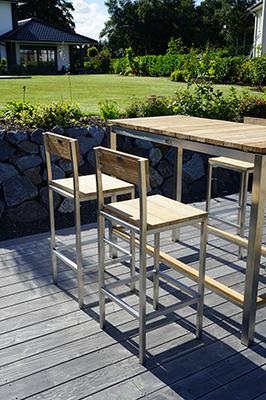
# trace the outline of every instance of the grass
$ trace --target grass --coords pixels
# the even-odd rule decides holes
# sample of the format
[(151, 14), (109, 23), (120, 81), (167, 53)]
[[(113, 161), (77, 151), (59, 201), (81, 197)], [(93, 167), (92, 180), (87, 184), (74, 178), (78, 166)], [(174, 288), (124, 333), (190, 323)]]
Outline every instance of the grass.
[[(5, 79), (0, 79), (0, 108), (9, 101), (19, 100), (23, 100), (23, 86), (26, 86), (26, 100), (33, 102), (48, 103), (54, 100), (59, 101), (63, 99), (67, 100), (72, 99), (80, 104), (82, 110), (92, 114), (98, 114), (99, 103), (107, 99), (115, 101), (121, 107), (125, 106), (129, 101), (131, 96), (142, 97), (156, 95), (169, 96), (174, 95), (175, 91), (183, 85), (182, 83), (175, 83), (166, 78), (138, 77), (127, 77), (115, 75), (75, 75), (73, 76), (33, 76), (32, 79), (15, 79), (11, 80)], [(248, 87), (235, 86), (237, 92), (245, 91), (252, 95), (263, 96), (263, 94), (255, 91)], [(231, 85), (217, 85), (215, 86), (226, 93), (230, 90)], [(69, 88), (69, 81), (71, 86)]]

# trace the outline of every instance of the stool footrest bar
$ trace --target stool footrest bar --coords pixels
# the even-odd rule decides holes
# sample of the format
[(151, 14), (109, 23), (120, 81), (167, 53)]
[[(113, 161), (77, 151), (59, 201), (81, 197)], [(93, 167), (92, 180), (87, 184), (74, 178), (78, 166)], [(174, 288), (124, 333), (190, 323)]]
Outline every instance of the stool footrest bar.
[(163, 316), (182, 308), (198, 303), (199, 298), (198, 294), (197, 297), (190, 298), (189, 300), (183, 301), (177, 304), (172, 305), (168, 307), (166, 307), (157, 311), (154, 311), (146, 315), (146, 320), (150, 320), (158, 317)]
[(60, 252), (57, 250), (53, 249), (53, 254), (55, 254), (58, 258), (72, 269), (76, 271), (77, 269), (77, 264), (75, 263)]
[(114, 247), (114, 248), (123, 253), (129, 256), (130, 257), (131, 257), (131, 253), (127, 250), (126, 250), (120, 246), (110, 240), (106, 238), (104, 238), (104, 242), (110, 246)]
[(173, 278), (169, 275), (165, 273), (160, 271), (159, 274), (160, 277), (170, 283), (174, 286), (178, 287), (180, 289), (189, 295), (193, 296), (197, 296), (198, 295), (196, 291), (190, 288), (177, 280)]
[(101, 288), (102, 293), (107, 297), (109, 298), (117, 304), (122, 308), (124, 309), (135, 318), (139, 318), (139, 314), (135, 309), (130, 306), (123, 300), (118, 296), (114, 294), (108, 290), (104, 288)]

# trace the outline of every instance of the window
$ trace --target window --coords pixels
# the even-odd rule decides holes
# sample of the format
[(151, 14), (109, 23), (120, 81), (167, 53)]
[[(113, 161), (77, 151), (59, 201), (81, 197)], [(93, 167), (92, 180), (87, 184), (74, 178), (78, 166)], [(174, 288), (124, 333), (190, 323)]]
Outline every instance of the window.
[(20, 49), (20, 64), (26, 67), (31, 66), (41, 67), (45, 66), (54, 67), (56, 66), (56, 49), (54, 48), (46, 48), (38, 47), (40, 48), (32, 47), (21, 46)]

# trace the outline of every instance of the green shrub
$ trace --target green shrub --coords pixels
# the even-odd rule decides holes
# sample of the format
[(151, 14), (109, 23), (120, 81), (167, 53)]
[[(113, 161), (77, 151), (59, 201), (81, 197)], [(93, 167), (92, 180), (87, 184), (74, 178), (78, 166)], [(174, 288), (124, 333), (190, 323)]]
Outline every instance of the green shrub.
[(88, 54), (90, 58), (89, 60), (84, 62), (84, 67), (87, 72), (92, 73), (109, 73), (111, 66), (111, 54), (109, 50), (105, 48), (99, 52), (98, 52), (97, 48), (93, 47), (88, 49)]
[(4, 108), (3, 113), (3, 117), (5, 121), (21, 127), (39, 128), (50, 129), (56, 125), (64, 127), (79, 124), (83, 115), (78, 105), (74, 103), (65, 101), (61, 102), (53, 102), (47, 105), (45, 104), (32, 104), (28, 102), (9, 102)]
[(116, 102), (107, 100), (99, 104), (100, 114), (102, 120), (105, 121), (109, 119), (115, 119), (120, 117), (121, 115), (121, 114), (118, 107)]
[(170, 80), (174, 82), (183, 82), (188, 81), (190, 74), (188, 70), (176, 70), (172, 72), (170, 76)]
[(4, 59), (0, 59), (0, 74), (3, 75), (7, 73), (7, 61)]
[(135, 57), (132, 52), (129, 52), (126, 57), (112, 60), (112, 70), (114, 73), (127, 75), (132, 73), (144, 76), (171, 76), (171, 80), (176, 81), (186, 80), (188, 76), (193, 79), (210, 79), (214, 82), (219, 83), (241, 83), (257, 85), (261, 86), (266, 84), (266, 56), (249, 59), (244, 56), (240, 56), (236, 57), (228, 56), (226, 52), (218, 51), (208, 51), (200, 53), (196, 50), (191, 51), (187, 54), (183, 54), (177, 53), (172, 49), (168, 54), (155, 56), (156, 55), (139, 56)]
[(125, 113), (128, 118), (139, 117), (144, 117), (164, 115), (169, 115), (171, 112), (168, 105), (169, 100), (167, 98), (160, 96), (150, 96), (145, 99), (131, 98), (131, 102), (125, 110)]
[(242, 98), (242, 99), (240, 103), (240, 112), (241, 116), (249, 116), (261, 118), (265, 118), (266, 120), (266, 101), (261, 98), (256, 97), (252, 96), (247, 96), (247, 95)]

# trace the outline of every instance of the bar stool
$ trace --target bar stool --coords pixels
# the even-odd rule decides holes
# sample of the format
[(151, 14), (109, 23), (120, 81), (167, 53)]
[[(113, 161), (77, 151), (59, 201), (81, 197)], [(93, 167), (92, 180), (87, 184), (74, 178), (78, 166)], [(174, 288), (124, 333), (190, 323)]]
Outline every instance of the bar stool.
[[(105, 322), (105, 297), (109, 298), (139, 320), (139, 360), (141, 364), (145, 362), (146, 338), (146, 321), (169, 313), (186, 306), (197, 304), (197, 314), (196, 333), (197, 337), (201, 337), (202, 327), (205, 269), (206, 257), (207, 213), (192, 207), (160, 195), (147, 196), (147, 187), (149, 183), (148, 172), (149, 168), (147, 159), (104, 148), (99, 147), (95, 149), (96, 157), (96, 170), (98, 201), (98, 219), (99, 293), (100, 317), (100, 326), (104, 330)], [(169, 231), (179, 226), (201, 223), (200, 256), (198, 286), (198, 290), (194, 291), (169, 275), (160, 270), (160, 232)], [(140, 250), (140, 260), (139, 275), (135, 277), (135, 271), (131, 271), (131, 277), (109, 284), (105, 284), (105, 245), (111, 243), (105, 236), (105, 220), (111, 221), (130, 233), (131, 238), (137, 234), (139, 238), (135, 240)], [(140, 198), (112, 203), (105, 205), (103, 191), (103, 174), (109, 174), (125, 180), (137, 186)], [(167, 307), (159, 307), (159, 277), (187, 293), (188, 299)], [(139, 312), (126, 302), (124, 297), (119, 296), (111, 290), (120, 285), (124, 285), (139, 280)], [(147, 235), (154, 235), (154, 268), (151, 273), (146, 271)], [(154, 311), (146, 314), (146, 280), (148, 276), (153, 276), (153, 305)]]
[[(78, 288), (78, 299), (79, 307), (83, 308), (83, 269), (81, 233), (80, 203), (86, 201), (97, 199), (96, 180), (95, 175), (78, 176), (78, 163), (80, 159), (78, 140), (47, 132), (43, 134), (47, 166), (50, 218), (51, 244), (52, 275), (53, 283), (57, 284), (57, 257), (69, 267), (77, 272)], [(73, 199), (74, 203), (75, 217), (75, 231), (76, 253), (76, 261), (74, 262), (63, 254), (58, 248), (56, 244), (55, 227), (54, 204), (53, 192), (56, 192), (65, 197)], [(134, 185), (129, 183), (107, 175), (103, 175), (103, 193), (105, 198), (118, 195), (129, 194), (134, 198)], [(72, 162), (73, 177), (60, 179), (53, 179), (52, 175), (51, 154), (56, 155), (64, 159)]]
[[(247, 196), (249, 176), (253, 172), (254, 168), (254, 164), (252, 163), (242, 161), (224, 157), (214, 157), (208, 159), (208, 186), (207, 191), (206, 210), (209, 214), (209, 218), (222, 222), (230, 226), (237, 228), (238, 233), (240, 237), (244, 237), (246, 214)], [(230, 221), (225, 220), (216, 216), (210, 212), (211, 201), (211, 197), (212, 179), (213, 169), (217, 167), (232, 170), (241, 173), (241, 182), (239, 195), (238, 216), (237, 224)], [(243, 248), (239, 245), (239, 257), (243, 257)]]

